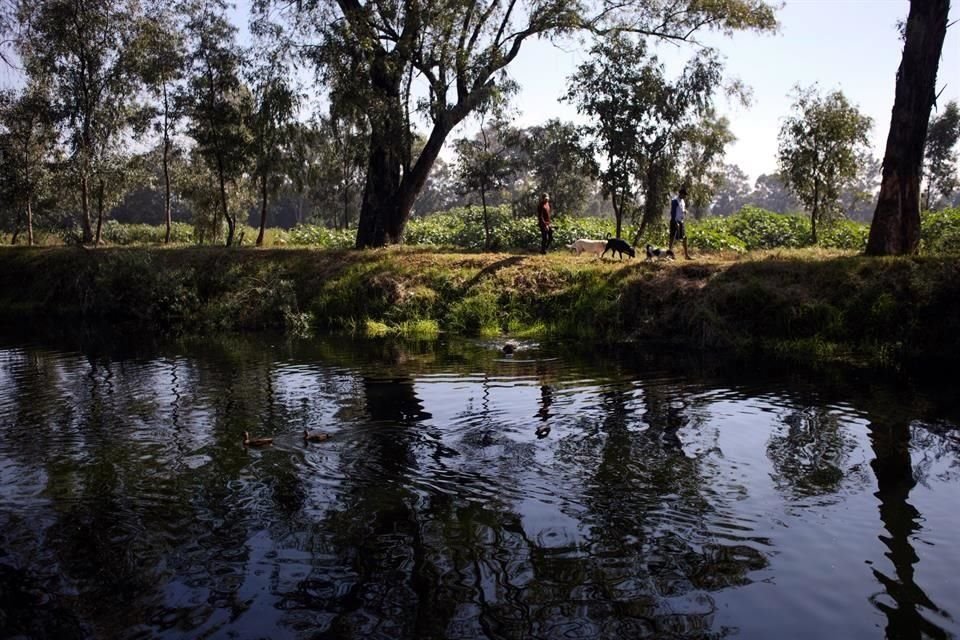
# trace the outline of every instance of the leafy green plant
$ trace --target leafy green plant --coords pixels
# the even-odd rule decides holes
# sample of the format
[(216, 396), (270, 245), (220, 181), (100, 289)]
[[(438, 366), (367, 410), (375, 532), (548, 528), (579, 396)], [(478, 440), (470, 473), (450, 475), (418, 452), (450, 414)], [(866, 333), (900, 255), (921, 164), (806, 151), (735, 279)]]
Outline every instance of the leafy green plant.
[(811, 244), (809, 219), (794, 215), (778, 214), (749, 205), (743, 207), (739, 212), (727, 219), (729, 233), (742, 241), (747, 250), (782, 248), (798, 248)]
[(936, 212), (927, 212), (921, 215), (921, 251), (926, 254), (936, 255), (943, 254), (960, 254), (960, 207)]
[(819, 232), (818, 244), (823, 247), (837, 249), (861, 251), (865, 249), (869, 232), (869, 225), (849, 220), (835, 220), (823, 225)]

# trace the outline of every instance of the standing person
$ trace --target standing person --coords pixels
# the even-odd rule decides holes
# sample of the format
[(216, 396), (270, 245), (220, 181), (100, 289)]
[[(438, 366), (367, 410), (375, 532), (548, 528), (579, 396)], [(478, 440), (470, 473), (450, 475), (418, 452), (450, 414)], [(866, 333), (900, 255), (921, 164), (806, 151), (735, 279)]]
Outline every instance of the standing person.
[(541, 248), (540, 253), (545, 254), (549, 246), (552, 242), (553, 234), (551, 223), (551, 209), (550, 197), (548, 193), (543, 193), (537, 210), (538, 220), (538, 224), (541, 234)]
[(682, 241), (684, 251), (684, 255), (687, 260), (691, 259), (688, 250), (687, 241), (684, 224), (685, 210), (685, 198), (687, 193), (685, 187), (681, 187), (678, 193), (678, 197), (672, 200), (671, 205), (671, 214), (669, 228), (669, 245), (668, 249), (672, 252), (672, 248), (675, 241)]

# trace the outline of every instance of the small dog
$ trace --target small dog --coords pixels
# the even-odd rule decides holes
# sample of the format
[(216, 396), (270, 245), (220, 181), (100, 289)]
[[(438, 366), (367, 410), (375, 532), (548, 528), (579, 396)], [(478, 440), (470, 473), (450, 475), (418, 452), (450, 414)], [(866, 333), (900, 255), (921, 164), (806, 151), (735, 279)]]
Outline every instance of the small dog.
[(624, 240), (616, 238), (608, 238), (604, 249), (600, 256), (603, 257), (607, 251), (611, 251), (611, 256), (615, 253), (619, 253), (620, 259), (622, 260), (624, 252), (631, 257), (635, 257), (636, 253), (633, 247)]
[(599, 256), (606, 246), (606, 240), (601, 240), (579, 239), (570, 244), (565, 246), (575, 252), (578, 256), (583, 253), (591, 253)]
[(670, 249), (664, 249), (653, 247), (649, 244), (647, 244), (645, 249), (646, 253), (646, 260), (650, 261), (656, 258), (670, 259), (671, 260), (675, 259), (674, 252)]

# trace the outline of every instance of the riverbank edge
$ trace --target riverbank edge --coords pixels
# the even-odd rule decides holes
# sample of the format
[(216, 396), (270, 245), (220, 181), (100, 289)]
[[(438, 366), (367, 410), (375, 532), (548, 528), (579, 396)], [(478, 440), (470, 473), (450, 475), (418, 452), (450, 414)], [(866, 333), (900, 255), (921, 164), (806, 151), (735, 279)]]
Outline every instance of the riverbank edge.
[(398, 335), (429, 339), (444, 331), (454, 334), (568, 340), (606, 344), (630, 342), (696, 350), (724, 350), (819, 362), (842, 361), (897, 368), (905, 364), (948, 363), (960, 357), (960, 260), (953, 258), (804, 257), (786, 253), (729, 261), (708, 259), (676, 262), (618, 261), (563, 255), (443, 253), (409, 247), (370, 251), (291, 249), (261, 250), (210, 248), (5, 248), (0, 251), (0, 322), (7, 325), (55, 324), (192, 335), (281, 329), (298, 335), (320, 330), (377, 336)]

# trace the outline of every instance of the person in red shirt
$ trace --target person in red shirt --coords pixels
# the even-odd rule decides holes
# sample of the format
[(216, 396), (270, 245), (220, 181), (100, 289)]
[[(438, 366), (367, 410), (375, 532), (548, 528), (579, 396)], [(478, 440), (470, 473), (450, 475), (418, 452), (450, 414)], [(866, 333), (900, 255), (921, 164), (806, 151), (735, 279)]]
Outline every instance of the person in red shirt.
[(551, 223), (551, 209), (550, 197), (548, 193), (543, 193), (538, 208), (538, 224), (541, 234), (541, 254), (545, 254), (553, 239), (553, 233)]

